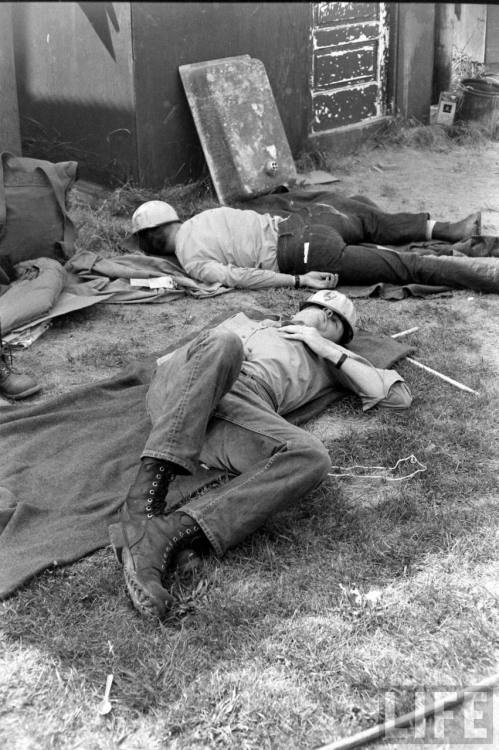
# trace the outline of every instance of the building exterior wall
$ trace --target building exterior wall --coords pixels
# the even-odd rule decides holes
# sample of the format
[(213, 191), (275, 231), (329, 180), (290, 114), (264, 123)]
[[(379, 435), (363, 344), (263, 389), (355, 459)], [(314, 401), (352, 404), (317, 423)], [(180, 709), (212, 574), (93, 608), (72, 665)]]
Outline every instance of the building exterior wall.
[(487, 26), (487, 4), (441, 3), (436, 3), (435, 69), (433, 101), (437, 103), (440, 92), (449, 90), (462, 78), (473, 77), (481, 71), (485, 58), (485, 50)]
[(74, 159), (80, 163), (80, 175), (108, 181), (122, 181), (137, 175), (135, 117), (130, 4), (125, 2), (106, 3), (44, 2), (20, 2), (13, 5), (13, 21), (19, 102), (24, 154), (57, 160)]
[(0, 151), (8, 151), (17, 155), (21, 154), (21, 144), (19, 114), (17, 95), (11, 19), (11, 3), (0, 3), (0, 89), (1, 93), (0, 102)]
[(499, 6), (490, 4), (486, 7), (487, 11), (486, 36), (485, 49), (485, 58), (484, 60), (487, 70), (499, 72)]
[(429, 122), (434, 60), (434, 43), (435, 5), (428, 3), (408, 3), (399, 5), (398, 16), (396, 105), (396, 111), (406, 117), (414, 117), (424, 124)]
[(159, 186), (167, 180), (182, 182), (199, 177), (204, 167), (204, 159), (177, 68), (187, 64), (246, 54), (263, 61), (292, 152), (296, 156), (305, 143), (309, 113), (309, 36), (311, 12), (310, 3), (216, 3), (142, 3), (132, 3), (132, 15), (140, 179), (143, 184)]
[[(182, 65), (244, 54), (263, 62), (294, 158), (320, 144), (309, 139), (312, 129), (312, 35), (314, 6), (328, 6), (328, 12), (341, 14), (350, 3), (272, 2), (110, 2), (20, 2), (12, 5), (18, 95), (24, 154), (55, 160), (73, 159), (79, 162), (81, 176), (112, 185), (130, 179), (155, 189), (167, 183), (184, 182), (206, 175), (206, 164), (178, 71)], [(401, 4), (388, 2), (391, 62), (386, 83), (386, 115), (397, 111), (426, 121), (429, 110), (433, 63), (434, 3)], [(349, 138), (362, 139), (365, 129), (363, 124), (337, 128), (331, 131), (333, 139), (344, 135), (340, 148), (348, 148)]]

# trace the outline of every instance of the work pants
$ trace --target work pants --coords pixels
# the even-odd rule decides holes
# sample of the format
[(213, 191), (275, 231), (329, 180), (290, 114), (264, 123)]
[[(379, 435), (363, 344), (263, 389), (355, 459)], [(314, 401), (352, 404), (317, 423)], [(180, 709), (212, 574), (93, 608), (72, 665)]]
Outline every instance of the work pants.
[(301, 274), (311, 271), (332, 271), (332, 265), (338, 262), (346, 246), (365, 242), (394, 245), (426, 240), (428, 213), (384, 213), (370, 202), (335, 196), (335, 206), (318, 203), (303, 208), (280, 222), (278, 226), (278, 235), (277, 258), (279, 269), (282, 273)]
[[(339, 273), (339, 283), (349, 285), (368, 285), (379, 282), (401, 285), (415, 283), (436, 286), (447, 286), (453, 288), (495, 293), (499, 292), (499, 263), (496, 259), (425, 255), (409, 252), (400, 253), (391, 249), (348, 245), (335, 265), (334, 272)], [(320, 270), (333, 271), (333, 267)]]
[(276, 413), (274, 399), (264, 384), (241, 372), (243, 348), (240, 337), (229, 331), (212, 331), (203, 333), (177, 351), (157, 368), (147, 395), (147, 408), (153, 425), (142, 455), (172, 461), (188, 473), (196, 472), (200, 461), (210, 467), (224, 469), (236, 476), (222, 486), (212, 489), (189, 502), (184, 510), (196, 520), (219, 556), (260, 527), (270, 515), (309, 493), (323, 481), (330, 467), (329, 455), (320, 440), (298, 427), (292, 425)]
[[(340, 225), (334, 214), (325, 207), (315, 206), (307, 210), (310, 215), (310, 222), (302, 212), (292, 215), (279, 224), (278, 259), (279, 271), (291, 274), (302, 274), (308, 271), (321, 271), (339, 274), (339, 285), (369, 285), (381, 282), (399, 285), (414, 283), (495, 293), (499, 292), (499, 264), (495, 258), (476, 258), (445, 256), (422, 255), (416, 252), (400, 252), (388, 248), (357, 245), (359, 234), (364, 233), (364, 241), (377, 243), (398, 244), (421, 240), (424, 236), (426, 221), (425, 214), (384, 214), (365, 203), (365, 214), (340, 235), (338, 229)], [(348, 223), (345, 219), (343, 223), (344, 230)]]

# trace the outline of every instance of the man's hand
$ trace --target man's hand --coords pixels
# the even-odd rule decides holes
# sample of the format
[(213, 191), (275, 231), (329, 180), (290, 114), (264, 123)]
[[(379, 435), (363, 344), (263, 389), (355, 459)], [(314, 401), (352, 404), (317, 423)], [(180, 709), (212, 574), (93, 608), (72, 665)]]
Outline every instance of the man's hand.
[(301, 286), (316, 289), (333, 289), (337, 286), (339, 278), (338, 274), (321, 272), (316, 271), (312, 271), (299, 276)]
[(316, 355), (326, 358), (330, 355), (335, 362), (344, 350), (340, 345), (324, 338), (318, 330), (314, 327), (301, 324), (294, 324), (292, 323), (275, 329), (286, 338), (301, 341), (306, 344)]

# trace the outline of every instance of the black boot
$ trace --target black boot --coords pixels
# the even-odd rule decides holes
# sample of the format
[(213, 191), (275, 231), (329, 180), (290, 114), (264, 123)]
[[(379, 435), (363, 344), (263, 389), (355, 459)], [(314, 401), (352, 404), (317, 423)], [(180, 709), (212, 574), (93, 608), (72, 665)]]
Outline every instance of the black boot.
[(172, 597), (163, 585), (167, 572), (171, 568), (178, 553), (204, 537), (196, 521), (185, 513), (177, 511), (165, 516), (165, 501), (169, 484), (174, 476), (167, 462), (155, 459), (147, 458), (142, 461), (137, 477), (128, 494), (120, 522), (109, 527), (110, 540), (118, 560), (123, 564), (125, 580), (133, 604), (142, 614), (163, 617), (171, 603)]
[(12, 356), (9, 348), (2, 341), (0, 328), (0, 395), (10, 399), (17, 400), (22, 399), (35, 394), (40, 391), (41, 387), (31, 376), (15, 371), (12, 365)]

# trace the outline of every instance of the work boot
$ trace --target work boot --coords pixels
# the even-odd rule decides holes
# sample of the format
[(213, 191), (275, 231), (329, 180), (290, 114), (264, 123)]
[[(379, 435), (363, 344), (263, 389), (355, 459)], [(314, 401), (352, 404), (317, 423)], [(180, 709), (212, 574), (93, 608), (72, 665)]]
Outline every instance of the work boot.
[(0, 395), (10, 399), (17, 400), (25, 398), (34, 394), (40, 391), (41, 387), (31, 376), (15, 371), (12, 365), (12, 355), (10, 349), (2, 341), (0, 332)]
[(198, 525), (190, 516), (179, 511), (164, 515), (166, 497), (170, 481), (174, 476), (169, 468), (168, 463), (157, 459), (145, 458), (142, 463), (135, 481), (127, 497), (120, 522), (109, 527), (111, 543), (118, 559), (123, 565), (126, 585), (134, 606), (143, 615), (164, 616), (172, 601), (172, 597), (163, 585), (167, 572), (171, 568), (178, 553), (203, 537)]
[(199, 554), (195, 550), (190, 547), (187, 547), (183, 549), (174, 557), (173, 564), (179, 577), (183, 579), (188, 579), (194, 577), (199, 572), (202, 565), (202, 560)]

